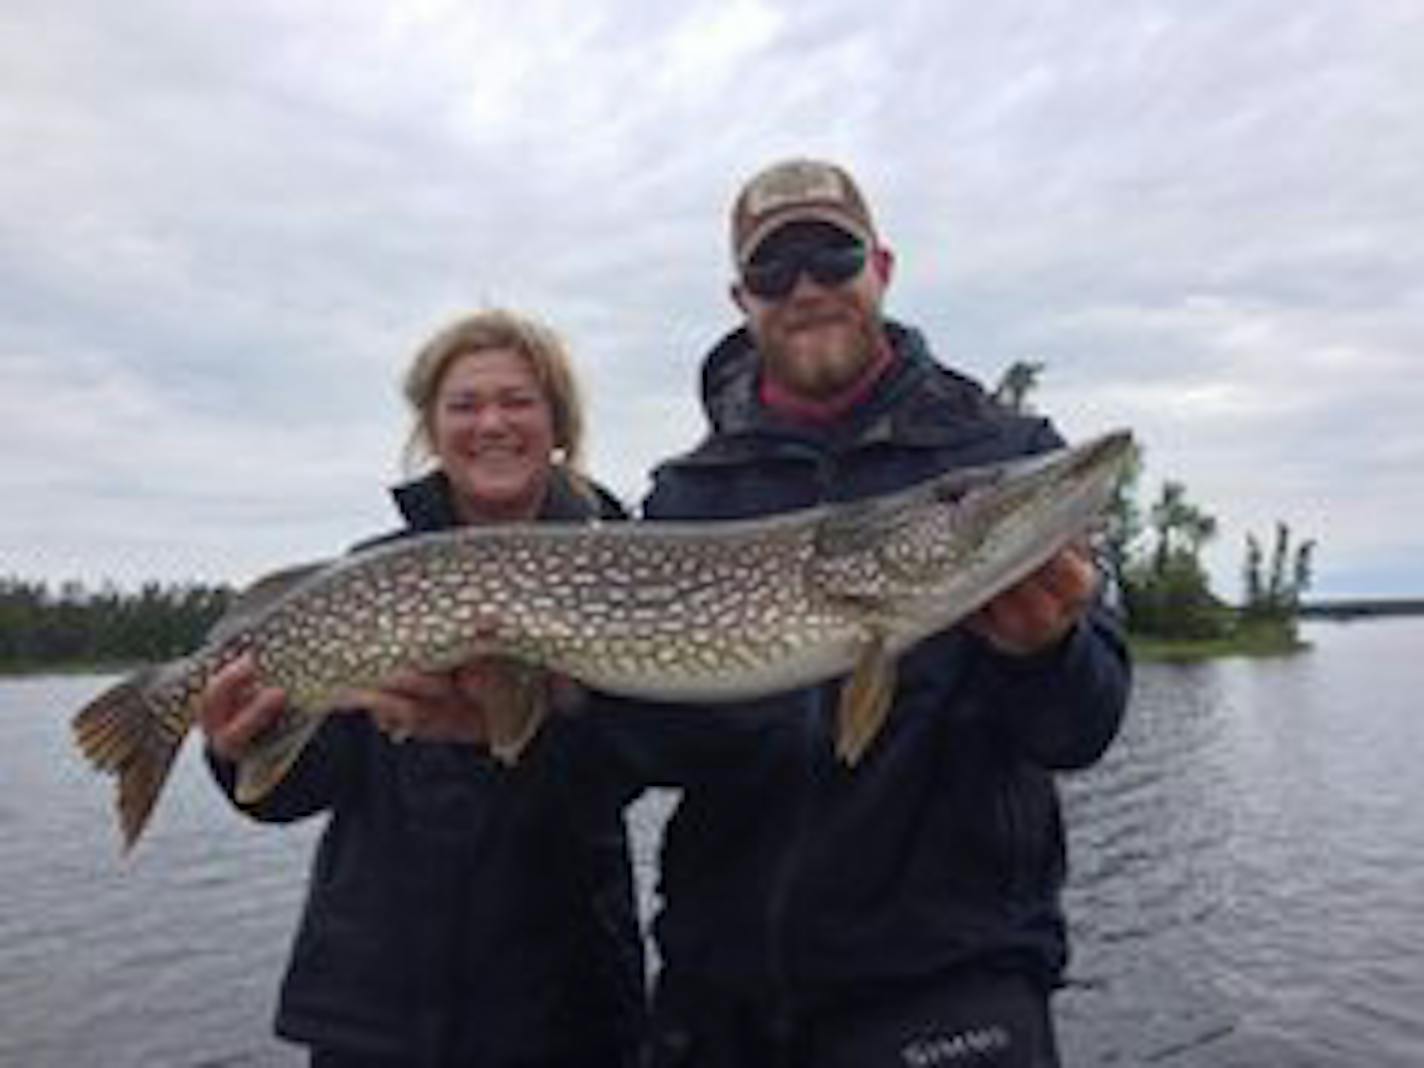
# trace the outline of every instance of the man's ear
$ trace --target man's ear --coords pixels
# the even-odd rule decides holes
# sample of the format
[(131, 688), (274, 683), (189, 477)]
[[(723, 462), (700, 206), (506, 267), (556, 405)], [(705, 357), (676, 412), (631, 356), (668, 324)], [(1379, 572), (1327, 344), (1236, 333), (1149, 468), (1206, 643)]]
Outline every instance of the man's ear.
[(871, 264), (883, 288), (888, 286), (893, 275), (895, 261), (893, 251), (886, 246), (876, 245), (871, 252)]

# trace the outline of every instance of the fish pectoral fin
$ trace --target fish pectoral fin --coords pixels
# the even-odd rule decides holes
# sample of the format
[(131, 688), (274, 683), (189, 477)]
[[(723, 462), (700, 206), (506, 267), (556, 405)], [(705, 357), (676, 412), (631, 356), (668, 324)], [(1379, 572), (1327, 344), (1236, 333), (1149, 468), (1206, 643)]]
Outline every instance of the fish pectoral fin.
[(262, 799), (284, 778), (321, 724), (323, 716), (289, 706), (269, 729), (254, 739), (250, 748), (239, 761), (235, 797), (238, 804), (249, 805)]
[(549, 712), (548, 675), (543, 669), (510, 659), (493, 677), (498, 681), (486, 689), (488, 703), (485, 708), (490, 750), (502, 764), (511, 765), (517, 762), (523, 751), (537, 733)]
[(876, 629), (860, 651), (852, 674), (842, 686), (837, 713), (836, 752), (841, 761), (850, 767), (856, 765), (881, 729), (888, 715), (895, 687), (896, 667), (894, 659), (886, 653), (884, 634)]

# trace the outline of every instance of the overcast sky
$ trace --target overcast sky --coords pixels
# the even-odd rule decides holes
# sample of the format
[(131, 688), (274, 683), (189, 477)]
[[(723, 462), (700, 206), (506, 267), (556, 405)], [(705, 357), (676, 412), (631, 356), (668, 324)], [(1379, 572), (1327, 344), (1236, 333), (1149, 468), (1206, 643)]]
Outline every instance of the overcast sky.
[(276, 566), (335, 553), (394, 522), (384, 488), (397, 479), (406, 423), (397, 380), (413, 349), (457, 313), (501, 303), (545, 318), (571, 342), (590, 397), (593, 472), (635, 502), (656, 459), (694, 444), (704, 427), (694, 394), (701, 354), (737, 321), (727, 295), (726, 211), (740, 181), (767, 162), (791, 154), (836, 158), (859, 176), (898, 260), (888, 311), (925, 329), (940, 359), (991, 383), (1016, 358), (1047, 364), (1035, 402), (1072, 439), (1127, 425), (1145, 446), (1144, 499), (1170, 477), (1221, 524), (1208, 558), (1220, 594), (1237, 597), (1244, 532), (1268, 535), (1277, 518), (1318, 542), (1318, 595), (1424, 594), (1424, 7), (1415, 0), (895, 2), (688, 0), (670, 4), (444, 0), (380, 3), (5, 0), (0, 26), (0, 573), (38, 579), (247, 581)]

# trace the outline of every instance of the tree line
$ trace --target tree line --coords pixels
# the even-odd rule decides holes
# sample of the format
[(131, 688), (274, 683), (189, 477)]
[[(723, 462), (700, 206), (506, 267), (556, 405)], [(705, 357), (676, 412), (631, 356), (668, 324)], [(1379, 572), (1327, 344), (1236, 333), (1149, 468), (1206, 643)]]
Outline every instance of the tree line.
[(117, 664), (168, 659), (193, 649), (226, 609), (234, 593), (224, 585), (145, 583), (135, 592), (123, 592), (111, 583), (94, 590), (71, 580), (51, 589), (47, 583), (0, 576), (0, 669), (21, 670), (68, 664)]

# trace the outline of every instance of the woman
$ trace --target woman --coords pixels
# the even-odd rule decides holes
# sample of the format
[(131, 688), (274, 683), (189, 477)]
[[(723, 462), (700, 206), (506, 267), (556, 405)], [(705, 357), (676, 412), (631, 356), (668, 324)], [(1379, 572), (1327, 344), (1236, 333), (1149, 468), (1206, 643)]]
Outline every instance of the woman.
[[(561, 1067), (632, 1064), (641, 1024), (643, 969), (624, 826), (617, 801), (581, 783), (577, 799), (565, 787), (566, 754), (593, 744), (575, 717), (534, 740), (540, 758), (504, 768), (483, 749), (474, 694), (492, 669), (475, 665), (462, 676), (406, 675), (352, 698), (365, 713), (330, 717), (286, 779), (247, 814), (261, 821), (286, 822), (324, 811), (331, 814), (316, 857), (305, 911), (284, 982), (276, 1024), (278, 1035), (310, 1047), (316, 1068), (363, 1068), (374, 1065)], [(470, 524), (621, 517), (616, 501), (578, 474), (583, 423), (572, 370), (560, 341), (545, 327), (504, 311), (489, 311), (461, 319), (434, 337), (415, 357), (404, 384), (415, 417), (409, 450), (434, 457), (435, 470), (393, 491), (406, 527), (382, 539)], [(200, 719), (214, 776), (232, 798), (237, 757), (283, 708), (282, 692), (259, 686), (251, 662), (243, 659), (216, 676), (205, 695)]]

